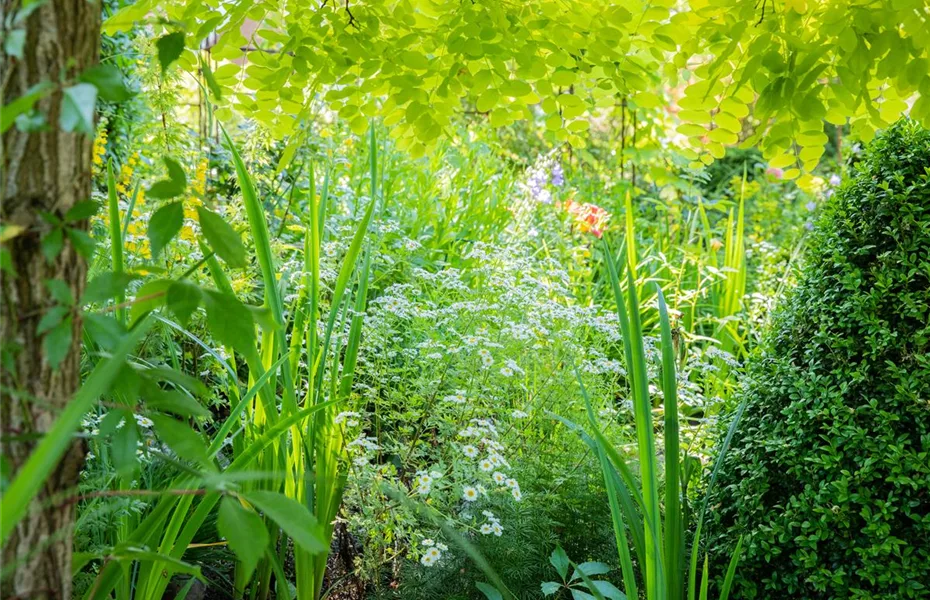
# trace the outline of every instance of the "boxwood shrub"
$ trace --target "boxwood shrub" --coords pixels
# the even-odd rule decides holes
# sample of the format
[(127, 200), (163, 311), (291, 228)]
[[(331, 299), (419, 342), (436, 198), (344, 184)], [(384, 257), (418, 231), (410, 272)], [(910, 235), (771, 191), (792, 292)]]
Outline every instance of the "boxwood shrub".
[(807, 260), (796, 289), (785, 299), (762, 346), (748, 367), (745, 412), (709, 502), (707, 546), (720, 574), (740, 533), (747, 537), (732, 597), (744, 599), (895, 599), (930, 598), (930, 133), (905, 119), (875, 139), (835, 196), (828, 200), (808, 244)]

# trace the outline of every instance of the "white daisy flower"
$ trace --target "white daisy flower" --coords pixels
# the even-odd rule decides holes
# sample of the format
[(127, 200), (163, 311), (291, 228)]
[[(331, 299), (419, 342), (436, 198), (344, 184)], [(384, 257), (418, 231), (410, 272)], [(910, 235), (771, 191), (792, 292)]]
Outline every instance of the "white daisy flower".
[(476, 458), (479, 452), (475, 446), (471, 445), (465, 445), (462, 450), (465, 455), (470, 458)]
[(499, 537), (502, 535), (503, 529), (503, 527), (498, 523), (496, 522), (491, 525), (491, 529), (494, 535)]
[(507, 487), (514, 489), (515, 488), (519, 488), (519, 485), (517, 481), (513, 478), (508, 478), (510, 479), (507, 479), (505, 483), (506, 483)]
[(482, 460), (479, 464), (480, 470), (487, 472), (491, 471), (496, 465), (491, 459), (486, 458)]
[(506, 475), (499, 471), (498, 471), (493, 474), (493, 478), (495, 482), (499, 485), (504, 485), (507, 479)]
[(511, 493), (515, 501), (519, 501), (518, 502), (522, 500), (522, 494), (519, 488), (515, 488), (511, 490)]
[(510, 377), (514, 374), (513, 370), (508, 367), (504, 367), (500, 369), (500, 374), (505, 377)]
[(474, 487), (470, 486), (466, 486), (463, 490), (463, 499), (468, 502), (473, 502), (477, 500), (479, 495), (478, 490)]
[(481, 526), (480, 531), (483, 535), (488, 535), (492, 533), (492, 526), (488, 523), (486, 523)]
[(426, 538), (421, 541), (422, 545), (427, 547), (434, 546), (435, 544), (434, 540), (430, 538)]

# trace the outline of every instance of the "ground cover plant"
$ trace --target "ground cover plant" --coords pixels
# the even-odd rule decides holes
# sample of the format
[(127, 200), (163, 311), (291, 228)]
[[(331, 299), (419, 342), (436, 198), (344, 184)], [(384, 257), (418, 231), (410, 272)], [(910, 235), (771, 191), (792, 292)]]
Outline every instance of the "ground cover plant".
[(793, 2), (471, 3), (429, 1), (276, 3), (33, 0), (10, 4), (1, 19), (3, 161), (0, 213), (0, 492), (0, 591), (8, 598), (482, 599), (527, 598), (694, 600), (761, 597), (927, 597), (925, 424), (927, 133), (930, 116), (926, 3)]

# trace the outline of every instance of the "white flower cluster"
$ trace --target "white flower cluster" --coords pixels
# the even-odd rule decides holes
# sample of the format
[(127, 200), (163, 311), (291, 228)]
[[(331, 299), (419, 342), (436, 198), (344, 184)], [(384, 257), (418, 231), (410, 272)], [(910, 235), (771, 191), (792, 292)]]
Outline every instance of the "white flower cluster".
[(442, 543), (436, 542), (429, 538), (421, 540), (421, 544), (424, 548), (420, 560), (421, 564), (428, 567), (435, 565), (442, 557), (442, 553), (448, 551), (448, 547)]
[(490, 510), (485, 510), (481, 512), (487, 519), (485, 523), (481, 525), (480, 532), (485, 535), (493, 534), (499, 537), (503, 534), (503, 529), (498, 518)]

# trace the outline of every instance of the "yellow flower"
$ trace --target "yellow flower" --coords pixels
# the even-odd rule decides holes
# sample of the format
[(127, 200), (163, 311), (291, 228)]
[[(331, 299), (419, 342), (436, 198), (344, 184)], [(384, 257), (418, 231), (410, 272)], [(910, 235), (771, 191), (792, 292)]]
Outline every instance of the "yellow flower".
[(208, 164), (206, 159), (202, 159), (198, 164), (196, 171), (194, 180), (192, 183), (191, 187), (194, 192), (200, 196), (205, 195), (207, 168)]
[(181, 230), (180, 236), (183, 240), (191, 242), (195, 242), (195, 234), (193, 228), (189, 225), (184, 225)]
[(101, 126), (97, 136), (94, 141), (93, 146), (93, 164), (99, 167), (102, 167), (104, 163), (104, 157), (106, 152), (107, 134), (105, 124)]

